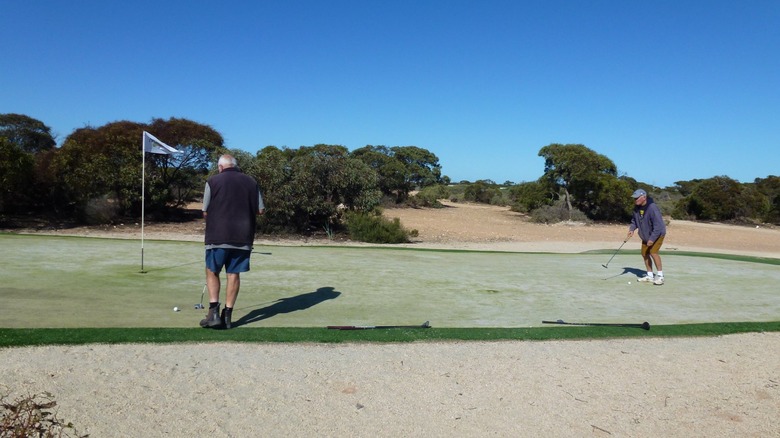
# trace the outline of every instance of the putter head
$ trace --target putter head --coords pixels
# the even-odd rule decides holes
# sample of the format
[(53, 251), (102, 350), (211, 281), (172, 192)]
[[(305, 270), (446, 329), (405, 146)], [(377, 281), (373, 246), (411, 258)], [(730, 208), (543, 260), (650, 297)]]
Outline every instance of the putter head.
[(204, 309), (204, 306), (202, 304), (198, 303), (199, 304), (195, 304), (194, 307), (196, 309)]
[(602, 264), (602, 267), (607, 268), (609, 267), (605, 264)]
[(423, 328), (430, 328), (431, 326), (429, 322), (430, 321), (426, 321), (420, 326)]

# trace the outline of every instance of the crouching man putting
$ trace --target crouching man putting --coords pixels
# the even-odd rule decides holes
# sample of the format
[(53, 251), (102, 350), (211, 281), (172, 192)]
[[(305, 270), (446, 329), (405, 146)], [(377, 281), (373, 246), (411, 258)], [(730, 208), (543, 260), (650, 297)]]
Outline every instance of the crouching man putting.
[[(662, 261), (659, 252), (666, 234), (666, 226), (659, 208), (643, 189), (638, 189), (631, 195), (634, 199), (634, 209), (626, 240), (631, 238), (637, 228), (642, 241), (641, 252), (647, 272), (646, 276), (640, 277), (637, 281), (659, 285), (664, 285), (664, 275)], [(654, 276), (653, 264), (657, 271)]]

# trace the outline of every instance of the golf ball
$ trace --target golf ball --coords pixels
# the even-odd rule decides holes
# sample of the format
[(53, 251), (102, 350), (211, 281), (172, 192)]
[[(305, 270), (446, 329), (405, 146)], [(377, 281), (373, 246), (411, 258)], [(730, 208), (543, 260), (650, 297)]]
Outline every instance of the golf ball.
[(631, 283), (629, 280), (628, 282), (629, 286)]
[(174, 312), (178, 312), (179, 310), (179, 308), (178, 307), (174, 307), (173, 310)]

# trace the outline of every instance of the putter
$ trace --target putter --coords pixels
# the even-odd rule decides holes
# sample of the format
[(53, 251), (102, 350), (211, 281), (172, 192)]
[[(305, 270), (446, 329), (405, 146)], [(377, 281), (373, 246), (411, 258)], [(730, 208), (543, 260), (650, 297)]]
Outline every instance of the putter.
[(623, 241), (623, 242), (620, 246), (615, 252), (606, 264), (602, 264), (602, 266), (607, 269), (609, 264), (612, 260), (618, 253), (623, 246), (629, 240), (627, 239)]
[(358, 330), (381, 329), (385, 329), (408, 328), (431, 328), (429, 321), (425, 321), (422, 325), (411, 325), (407, 326), (403, 325), (397, 325), (375, 326), (357, 326), (353, 325), (343, 326), (327, 326), (327, 329), (342, 330)]
[(646, 330), (650, 330), (650, 325), (647, 321), (640, 324), (621, 324), (617, 323), (613, 324), (609, 323), (586, 323), (566, 322), (560, 319), (556, 321), (542, 321), (542, 323), (547, 324), (571, 325), (584, 326), (596, 326), (615, 327), (619, 327), (640, 328)]
[(204, 309), (203, 303), (202, 305), (204, 295), (207, 287), (207, 285), (204, 285), (200, 300), (200, 303), (194, 305), (194, 308), (197, 309)]

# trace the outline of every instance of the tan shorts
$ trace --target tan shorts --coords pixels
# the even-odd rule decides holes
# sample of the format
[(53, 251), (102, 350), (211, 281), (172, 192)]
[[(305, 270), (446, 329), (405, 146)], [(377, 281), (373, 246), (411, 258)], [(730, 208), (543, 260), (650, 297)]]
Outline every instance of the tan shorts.
[(648, 246), (645, 241), (642, 243), (641, 252), (643, 258), (649, 254), (658, 254), (659, 251), (663, 243), (665, 235), (662, 235), (654, 242), (652, 246)]

